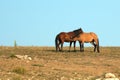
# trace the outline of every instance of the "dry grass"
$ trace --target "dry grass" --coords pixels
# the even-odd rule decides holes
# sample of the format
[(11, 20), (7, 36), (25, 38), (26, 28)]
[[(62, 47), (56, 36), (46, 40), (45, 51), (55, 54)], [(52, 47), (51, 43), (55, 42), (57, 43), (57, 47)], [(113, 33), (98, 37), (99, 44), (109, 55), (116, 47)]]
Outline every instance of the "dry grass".
[[(78, 47), (76, 52), (68, 52), (68, 47), (66, 47), (64, 48), (64, 52), (55, 52), (55, 51), (54, 47), (16, 47), (18, 48), (10, 47), (0, 47), (0, 79), (5, 80), (9, 79), (10, 80), (73, 80), (71, 79), (78, 80), (94, 80), (96, 77), (101, 76), (106, 73), (109, 72), (115, 73), (117, 77), (120, 77), (120, 47), (100, 47), (101, 53), (95, 53), (93, 52), (93, 48), (85, 48), (85, 52), (79, 52), (79, 48)], [(25, 60), (19, 60), (13, 56), (17, 54), (22, 55), (27, 55), (31, 56), (33, 60), (29, 61)]]

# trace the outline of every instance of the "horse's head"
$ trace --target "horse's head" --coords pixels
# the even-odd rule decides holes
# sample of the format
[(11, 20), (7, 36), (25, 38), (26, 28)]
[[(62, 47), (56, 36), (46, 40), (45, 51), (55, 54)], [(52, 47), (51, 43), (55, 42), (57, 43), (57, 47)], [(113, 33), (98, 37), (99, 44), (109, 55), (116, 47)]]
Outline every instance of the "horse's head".
[(79, 30), (79, 33), (83, 33), (83, 31), (81, 27)]
[(78, 29), (73, 31), (75, 35), (73, 36), (75, 37), (79, 36), (79, 34), (83, 33), (83, 32), (82, 28)]

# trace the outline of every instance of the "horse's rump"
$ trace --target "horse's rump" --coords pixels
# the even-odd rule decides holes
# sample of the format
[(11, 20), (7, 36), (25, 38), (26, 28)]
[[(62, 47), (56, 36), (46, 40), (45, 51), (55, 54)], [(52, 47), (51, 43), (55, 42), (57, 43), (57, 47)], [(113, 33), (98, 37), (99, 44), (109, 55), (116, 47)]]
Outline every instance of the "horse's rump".
[(62, 31), (59, 35), (59, 38), (61, 42), (70, 42), (74, 40), (72, 38), (74, 34), (73, 32), (67, 32), (69, 33), (63, 32)]
[(94, 32), (90, 32), (90, 34), (95, 38), (93, 39), (98, 39), (98, 37)]

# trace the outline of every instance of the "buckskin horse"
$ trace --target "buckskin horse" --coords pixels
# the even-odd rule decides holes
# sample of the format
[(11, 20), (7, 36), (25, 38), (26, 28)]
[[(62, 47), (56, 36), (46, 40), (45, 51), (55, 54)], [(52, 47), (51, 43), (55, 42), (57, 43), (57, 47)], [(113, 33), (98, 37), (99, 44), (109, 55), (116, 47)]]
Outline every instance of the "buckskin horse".
[(74, 40), (78, 40), (80, 45), (80, 51), (83, 52), (84, 50), (84, 43), (91, 43), (94, 47), (94, 52), (96, 52), (96, 48), (98, 53), (100, 52), (99, 47), (99, 40), (97, 35), (93, 32), (91, 32), (87, 33), (82, 31), (84, 30), (80, 29), (81, 30), (79, 36), (80, 37), (75, 37)]
[[(69, 32), (62, 32), (57, 35), (55, 39), (55, 43), (56, 51), (60, 50), (58, 51), (63, 51), (63, 46), (64, 42), (74, 42), (74, 52), (75, 50), (75, 46), (76, 40), (73, 39), (78, 36), (81, 32), (80, 33), (81, 29), (82, 28)], [(70, 52), (71, 47), (70, 45), (69, 50)], [(61, 48), (58, 46), (61, 45)]]

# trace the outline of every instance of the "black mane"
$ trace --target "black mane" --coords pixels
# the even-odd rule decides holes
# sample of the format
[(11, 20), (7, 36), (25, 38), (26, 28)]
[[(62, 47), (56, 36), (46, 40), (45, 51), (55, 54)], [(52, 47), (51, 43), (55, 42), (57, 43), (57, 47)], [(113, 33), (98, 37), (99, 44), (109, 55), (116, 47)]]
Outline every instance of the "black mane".
[(71, 38), (74, 38), (76, 37), (79, 36), (79, 34), (83, 33), (83, 32), (82, 28), (78, 29), (73, 31), (75, 35)]

